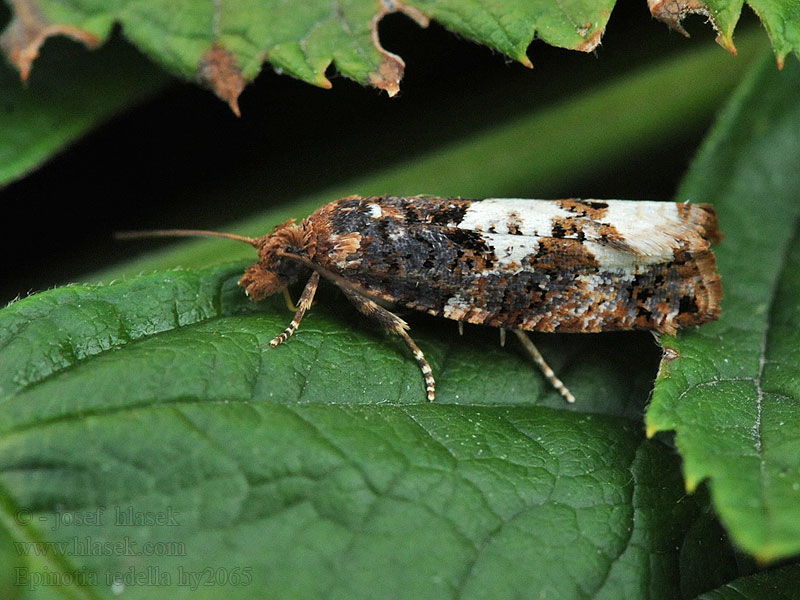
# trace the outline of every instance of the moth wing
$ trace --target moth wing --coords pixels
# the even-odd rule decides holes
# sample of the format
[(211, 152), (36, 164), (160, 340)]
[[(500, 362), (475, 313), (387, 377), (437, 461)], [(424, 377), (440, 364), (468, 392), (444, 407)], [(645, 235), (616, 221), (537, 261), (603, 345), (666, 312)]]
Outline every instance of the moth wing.
[(608, 206), (606, 214), (601, 221), (589, 220), (583, 226), (585, 239), (609, 248), (632, 253), (641, 256), (671, 258), (677, 249), (688, 246), (705, 247), (719, 240), (716, 217), (710, 205), (696, 204), (679, 204), (668, 202), (638, 201), (613, 201), (605, 201)]
[(707, 205), (646, 201), (604, 200), (554, 200), (488, 199), (472, 203), (457, 227), (489, 234), (508, 234), (542, 239), (549, 238), (572, 240), (581, 243), (597, 244), (602, 247), (653, 259), (671, 257), (675, 250), (686, 243), (693, 245), (708, 240), (712, 243), (719, 239), (714, 209)]

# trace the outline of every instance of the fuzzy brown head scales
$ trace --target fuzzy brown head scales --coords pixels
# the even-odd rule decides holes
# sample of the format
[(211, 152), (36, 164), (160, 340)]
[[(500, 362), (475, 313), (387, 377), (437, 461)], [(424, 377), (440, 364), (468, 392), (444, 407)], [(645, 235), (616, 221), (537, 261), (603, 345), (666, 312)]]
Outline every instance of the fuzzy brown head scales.
[(253, 238), (231, 233), (192, 229), (170, 229), (139, 232), (121, 232), (116, 234), (117, 239), (135, 239), (147, 237), (212, 237), (228, 239), (246, 243), (256, 248), (260, 260), (248, 268), (239, 282), (250, 298), (257, 301), (265, 298), (283, 289), (294, 281), (311, 262), (316, 252), (316, 238), (312, 221), (306, 218), (299, 226), (291, 219), (275, 227), (272, 233), (258, 238)]
[(305, 223), (298, 225), (292, 219), (275, 227), (272, 233), (256, 239), (254, 244), (258, 251), (259, 261), (247, 268), (244, 274), (239, 281), (239, 285), (244, 288), (249, 298), (256, 301), (266, 298), (281, 290), (296, 280), (306, 267), (286, 254), (309, 258), (313, 253), (306, 230)]

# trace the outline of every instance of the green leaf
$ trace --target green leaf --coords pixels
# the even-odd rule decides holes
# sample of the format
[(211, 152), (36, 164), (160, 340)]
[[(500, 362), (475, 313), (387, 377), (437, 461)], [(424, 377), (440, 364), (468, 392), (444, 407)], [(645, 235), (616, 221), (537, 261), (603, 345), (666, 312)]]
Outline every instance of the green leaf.
[(589, 51), (596, 46), (613, 7), (613, 0), (600, 3), (569, 2), (567, 8), (551, 2), (537, 3), (517, 2), (501, 7), (481, 2), (467, 5), (444, 0), (397, 3), (357, 0), (295, 3), (230, 0), (215, 3), (173, 2), (168, 11), (162, 5), (128, 1), (108, 4), (87, 0), (67, 4), (51, 0), (15, 0), (15, 16), (0, 41), (10, 59), (26, 77), (42, 41), (53, 34), (66, 34), (93, 46), (105, 40), (115, 22), (120, 22), (127, 37), (170, 72), (206, 83), (238, 113), (237, 99), (246, 82), (254, 80), (265, 59), (278, 69), (315, 85), (331, 87), (324, 73), (332, 63), (339, 72), (359, 82), (386, 89), (392, 96), (398, 91), (404, 68), (403, 60), (381, 48), (376, 29), (382, 15), (401, 10), (424, 26), (434, 16), (458, 33), (484, 43), (526, 64), (530, 64), (524, 52), (537, 31), (552, 43)]
[(800, 84), (800, 68), (792, 63), (782, 74), (765, 62), (745, 80), (713, 131), (677, 195), (677, 199), (715, 203), (726, 238), (716, 251), (725, 294), (721, 320), (690, 334), (664, 340), (666, 351), (647, 418), (648, 432), (675, 429), (677, 445), (684, 458), (687, 487), (692, 491), (704, 478), (710, 478), (711, 495), (719, 515), (738, 545), (766, 561), (800, 552), (800, 420), (797, 323), (800, 318), (800, 243), (797, 238), (800, 208), (800, 107), (794, 95)]
[[(536, 589), (543, 594), (674, 597), (679, 541), (697, 509), (683, 495), (676, 456), (657, 442), (644, 441), (638, 426), (626, 420), (529, 406), (542, 386), (523, 358), (499, 350), (463, 351), (457, 339), (426, 341), (451, 387), (444, 386), (441, 403), (425, 404), (419, 373), (398, 344), (371, 342), (374, 335), (319, 306), (292, 342), (273, 350), (267, 342), (287, 318), (279, 299), (254, 307), (235, 284), (242, 265), (158, 274), (110, 285), (61, 288), (13, 304), (0, 313), (2, 384), (0, 400), (0, 520), (9, 533), (7, 542), (22, 562), (18, 572), (32, 590), (45, 572), (82, 573), (99, 597), (110, 597), (115, 573), (128, 582), (129, 597), (151, 597), (149, 586), (130, 584), (156, 567), (178, 594), (188, 595), (179, 578), (213, 564), (218, 580), (205, 594), (213, 598), (221, 587), (236, 597), (252, 597), (252, 589), (269, 589), (272, 597), (515, 597)], [(167, 522), (120, 526), (120, 515), (162, 515)], [(90, 550), (122, 547), (157, 553), (135, 560), (114, 551)], [(233, 584), (234, 573), (252, 569), (252, 583)], [(368, 361), (360, 349), (370, 345)]]
[(749, 0), (748, 4), (760, 18), (770, 37), (777, 59), (778, 65), (782, 68), (786, 56), (793, 52), (800, 56), (800, 15), (797, 4), (791, 0)]
[[(405, 65), (401, 58), (383, 49), (378, 38), (378, 24), (383, 15), (401, 10), (423, 26), (432, 18), (459, 34), (488, 46), (530, 67), (526, 49), (535, 36), (553, 45), (590, 52), (597, 48), (615, 1), (555, 0), (491, 2), (481, 1), (467, 3), (456, 0), (411, 0), (401, 3), (360, 0), (341, 0), (333, 4), (319, 0), (297, 4), (277, 1), (228, 0), (211, 3), (173, 2), (167, 11), (162, 5), (128, 0), (112, 3), (83, 0), (67, 3), (57, 0), (14, 0), (15, 14), (0, 41), (7, 55), (26, 78), (40, 46), (47, 37), (58, 34), (71, 36), (93, 47), (103, 42), (117, 21), (132, 42), (170, 72), (188, 79), (197, 79), (209, 86), (238, 113), (237, 99), (246, 84), (256, 77), (265, 59), (278, 69), (315, 85), (331, 87), (325, 73), (330, 65), (349, 78), (387, 90), (390, 95), (397, 93)], [(751, 2), (770, 32), (781, 65), (787, 54), (800, 48), (800, 20), (787, 1), (783, 2)], [(710, 14), (718, 29), (722, 26), (721, 43), (733, 50), (732, 34), (742, 5), (741, 0), (710, 1)], [(685, 11), (668, 2), (655, 4), (654, 13), (677, 27)]]
[[(364, 322), (331, 287), (324, 286), (325, 302), (304, 319), (302, 333), (278, 349), (271, 349), (268, 342), (285, 328), (291, 316), (279, 296), (257, 306), (247, 301), (237, 282), (245, 264), (202, 270), (182, 270), (145, 276), (107, 286), (69, 286), (16, 302), (0, 313), (0, 351), (3, 367), (0, 373), (0, 398), (5, 398), (6, 426), (25, 426), (45, 413), (28, 414), (34, 398), (71, 397), (63, 406), (78, 411), (86, 402), (84, 368), (91, 368), (94, 392), (117, 397), (115, 401), (132, 405), (197, 396), (207, 400), (269, 401), (285, 403), (319, 402), (417, 404), (424, 399), (421, 375), (399, 338), (388, 338)], [(429, 318), (414, 336), (423, 346), (439, 378), (439, 402), (484, 405), (529, 404), (545, 394), (554, 406), (563, 405), (519, 351), (512, 353), (500, 348), (493, 331), (469, 327), (470, 345), (465, 345), (454, 328)], [(634, 384), (610, 369), (597, 389), (609, 395), (599, 409), (612, 414), (629, 414), (628, 397), (646, 395), (648, 382), (641, 378)], [(621, 335), (617, 350), (604, 360), (625, 363), (625, 353), (641, 353), (642, 337)], [(576, 378), (576, 390), (589, 385), (604, 361), (587, 371), (585, 384)], [(169, 363), (183, 376), (171, 378), (163, 368)], [(138, 373), (127, 383), (118, 377), (120, 372)], [(555, 345), (551, 340), (543, 340), (543, 350)], [(179, 328), (178, 338), (167, 333)], [(577, 355), (581, 348), (571, 345)], [(588, 407), (596, 402), (587, 398)]]

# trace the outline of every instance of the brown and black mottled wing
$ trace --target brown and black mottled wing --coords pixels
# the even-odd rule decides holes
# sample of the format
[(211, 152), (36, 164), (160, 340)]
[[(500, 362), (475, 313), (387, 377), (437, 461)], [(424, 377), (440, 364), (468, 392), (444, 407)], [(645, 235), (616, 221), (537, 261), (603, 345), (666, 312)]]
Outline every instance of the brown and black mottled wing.
[(309, 217), (308, 223), (315, 236), (315, 262), (387, 301), (457, 320), (500, 327), (542, 331), (589, 332), (642, 328), (672, 333), (678, 327), (703, 323), (717, 318), (722, 290), (709, 244), (719, 238), (713, 210), (704, 205), (622, 201), (546, 201), (511, 199), (470, 200), (429, 197), (350, 197), (327, 205)]

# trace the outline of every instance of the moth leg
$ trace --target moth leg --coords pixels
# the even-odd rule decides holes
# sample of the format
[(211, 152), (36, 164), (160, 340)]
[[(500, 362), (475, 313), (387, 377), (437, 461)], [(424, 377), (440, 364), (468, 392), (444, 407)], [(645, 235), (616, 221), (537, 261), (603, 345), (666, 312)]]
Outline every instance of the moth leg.
[(556, 390), (570, 403), (575, 403), (575, 398), (560, 379), (556, 375), (552, 369), (546, 362), (536, 347), (524, 331), (515, 329), (514, 332), (530, 356), (541, 370), (545, 377)]
[(319, 272), (314, 271), (308, 281), (300, 297), (294, 318), (283, 332), (270, 341), (270, 346), (275, 347), (288, 339), (297, 329), (304, 315), (312, 303), (320, 278)]
[(411, 351), (423, 375), (428, 401), (435, 401), (435, 382), (431, 368), (420, 349), (407, 333), (408, 325), (405, 321), (393, 313), (355, 291), (341, 285), (340, 288), (354, 305), (358, 311), (366, 316), (375, 320), (388, 331), (402, 337), (407, 346)]
[(288, 288), (283, 288), (282, 293), (287, 307), (290, 312), (295, 312), (298, 310), (298, 306), (294, 304), (294, 303), (288, 290)]
[(500, 345), (501, 347), (505, 347), (506, 339), (506, 329), (500, 326), (499, 331), (500, 341)]

